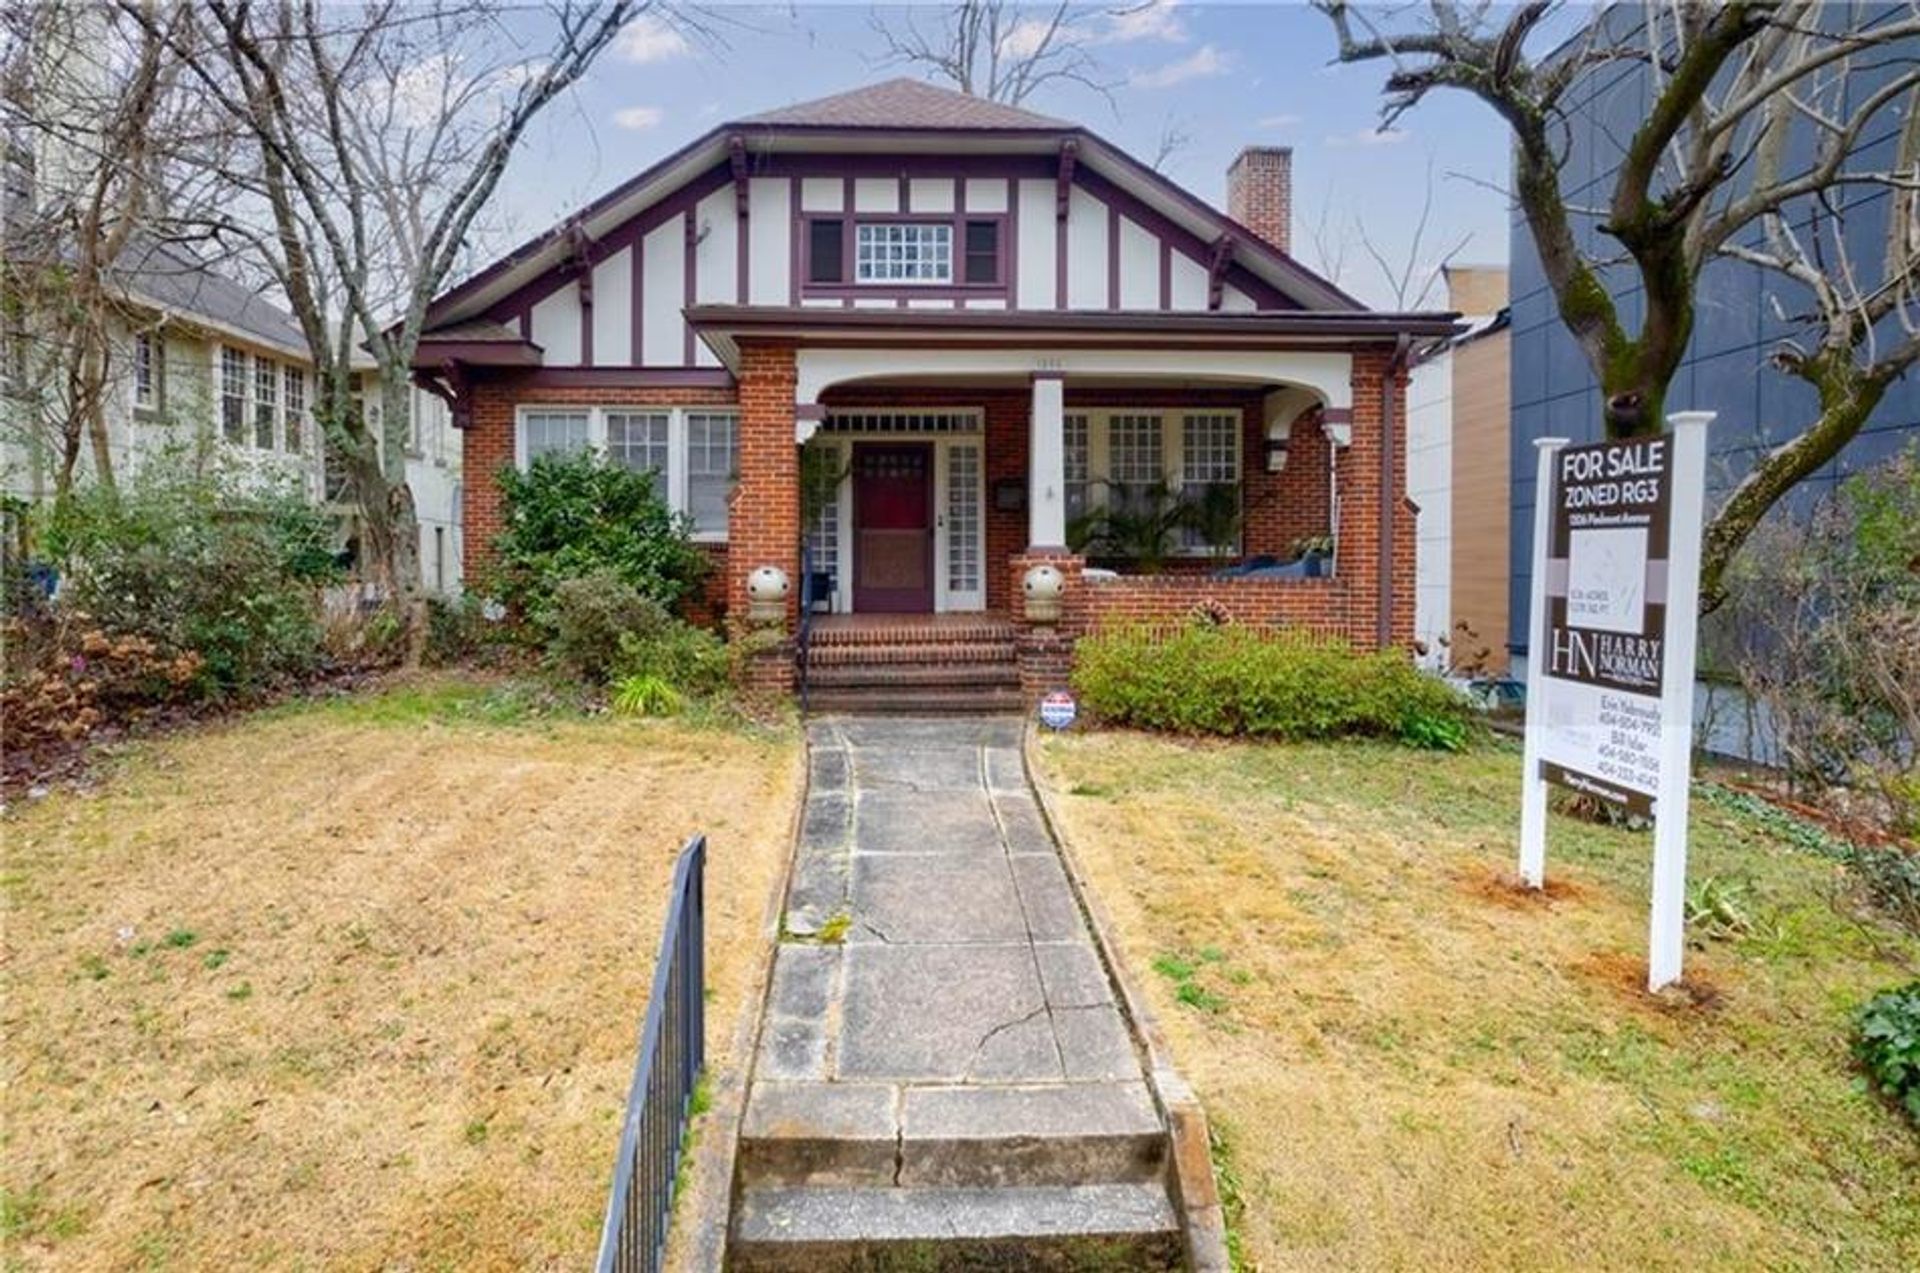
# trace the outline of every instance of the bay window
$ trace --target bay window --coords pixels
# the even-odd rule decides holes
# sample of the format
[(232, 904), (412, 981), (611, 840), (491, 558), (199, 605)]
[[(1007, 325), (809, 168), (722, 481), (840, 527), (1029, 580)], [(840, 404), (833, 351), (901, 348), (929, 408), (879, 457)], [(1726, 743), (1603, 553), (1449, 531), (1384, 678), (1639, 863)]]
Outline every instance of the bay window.
[(517, 460), (523, 469), (544, 456), (567, 456), (593, 450), (619, 466), (652, 474), (655, 490), (672, 509), (690, 516), (695, 539), (710, 542), (724, 540), (727, 532), (727, 501), (738, 477), (737, 413), (731, 408), (529, 407), (520, 408), (517, 418)]

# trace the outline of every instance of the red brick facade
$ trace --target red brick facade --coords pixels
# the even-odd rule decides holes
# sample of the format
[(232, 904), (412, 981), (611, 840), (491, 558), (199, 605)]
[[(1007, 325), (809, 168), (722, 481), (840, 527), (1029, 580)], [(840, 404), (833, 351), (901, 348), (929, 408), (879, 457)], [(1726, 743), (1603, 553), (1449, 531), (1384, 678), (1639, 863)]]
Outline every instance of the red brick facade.
[[(1310, 580), (1213, 579), (1211, 559), (1173, 559), (1164, 574), (1086, 581), (1078, 557), (1055, 558), (1070, 580), (1066, 620), (1050, 629), (1022, 628), (1022, 662), (1035, 688), (1059, 681), (1076, 635), (1124, 622), (1165, 623), (1202, 611), (1233, 622), (1302, 628), (1373, 646), (1378, 632), (1383, 382), (1392, 350), (1376, 347), (1355, 351), (1352, 380), (1352, 445), (1334, 450), (1312, 411), (1293, 424), (1284, 471), (1268, 473), (1261, 395), (1241, 390), (1078, 390), (1068, 380), (1067, 410), (1122, 406), (1233, 406), (1242, 410), (1243, 553), (1286, 558), (1297, 539), (1330, 533), (1330, 493), (1336, 483), (1341, 513), (1336, 577)], [(776, 565), (797, 581), (800, 507), (793, 348), (789, 343), (743, 343), (737, 389), (554, 387), (507, 378), (477, 384), (465, 444), (465, 565), (469, 578), (482, 578), (501, 524), (501, 495), (493, 475), (515, 460), (515, 408), (525, 405), (738, 405), (740, 481), (729, 502), (729, 544), (710, 547), (716, 564), (707, 593), (688, 608), (695, 619), (744, 629), (747, 576), (758, 565)], [(1027, 480), (1030, 391), (1010, 387), (990, 389), (863, 388), (832, 393), (828, 402), (840, 406), (976, 406), (984, 409), (984, 524), (987, 609), (1021, 618), (1019, 584), (1026, 568), (1027, 512), (995, 507), (995, 483)], [(1404, 496), (1405, 375), (1393, 384), (1394, 449), (1388, 458), (1386, 498), (1395, 502), (1393, 566), (1387, 628), (1391, 643), (1410, 647), (1413, 636), (1415, 512)], [(753, 679), (777, 689), (779, 658), (753, 659)], [(789, 603), (789, 628), (797, 615), (797, 601)]]

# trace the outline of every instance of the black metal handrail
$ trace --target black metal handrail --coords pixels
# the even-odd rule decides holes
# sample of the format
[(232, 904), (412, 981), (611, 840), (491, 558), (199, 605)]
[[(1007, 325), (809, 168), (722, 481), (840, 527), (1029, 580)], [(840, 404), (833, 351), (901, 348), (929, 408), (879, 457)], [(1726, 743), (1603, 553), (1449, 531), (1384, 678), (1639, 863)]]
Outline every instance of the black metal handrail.
[(796, 679), (802, 715), (808, 710), (809, 691), (809, 656), (813, 609), (814, 605), (813, 584), (814, 577), (811, 545), (803, 542), (801, 550), (799, 617), (796, 645)]
[(704, 1059), (704, 900), (705, 836), (689, 839), (676, 862), (669, 908), (661, 940), (625, 1114), (614, 1179), (605, 1216), (597, 1264), (600, 1273), (653, 1273), (662, 1268), (677, 1173), (694, 1092)]

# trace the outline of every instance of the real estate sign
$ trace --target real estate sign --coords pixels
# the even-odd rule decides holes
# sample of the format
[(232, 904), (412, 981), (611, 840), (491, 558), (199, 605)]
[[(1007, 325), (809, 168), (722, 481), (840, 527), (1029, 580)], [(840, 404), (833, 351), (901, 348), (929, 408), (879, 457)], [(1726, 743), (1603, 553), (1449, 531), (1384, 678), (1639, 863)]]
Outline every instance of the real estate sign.
[(1544, 884), (1546, 783), (1555, 783), (1656, 821), (1655, 872), (1649, 983), (1654, 989), (1678, 978), (1681, 958), (1686, 826), (1706, 425), (1712, 413), (1678, 413), (1671, 434), (1570, 447), (1560, 438), (1539, 442), (1520, 873), (1533, 888)]

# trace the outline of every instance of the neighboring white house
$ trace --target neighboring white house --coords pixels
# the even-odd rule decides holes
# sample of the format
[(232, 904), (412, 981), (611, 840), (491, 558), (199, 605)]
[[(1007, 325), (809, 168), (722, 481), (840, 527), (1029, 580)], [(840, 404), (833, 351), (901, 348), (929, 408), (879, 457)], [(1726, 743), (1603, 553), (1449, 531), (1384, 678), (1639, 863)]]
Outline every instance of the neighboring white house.
[[(325, 476), (324, 442), (312, 419), (315, 379), (302, 334), (291, 315), (178, 246), (143, 240), (130, 247), (114, 272), (121, 296), (112, 329), (105, 420), (108, 454), (117, 480), (127, 481), (169, 449), (207, 447), (262, 477), (293, 481), (312, 499), (340, 513), (342, 542), (350, 536), (352, 511)], [(447, 409), (438, 397), (413, 389), (406, 472), (419, 511), (423, 581), (430, 590), (450, 594), (459, 591), (459, 528), (460, 448), (449, 441)], [(34, 502), (51, 495), (58, 460), (48, 416), (60, 406), (52, 389), (43, 385), (35, 398), (25, 369), (33, 334), (16, 330), (8, 349), (7, 393), (0, 395), (0, 490)], [(91, 448), (83, 446), (76, 476), (85, 481), (94, 469)], [(371, 371), (362, 374), (362, 398), (374, 398), (377, 381)]]

